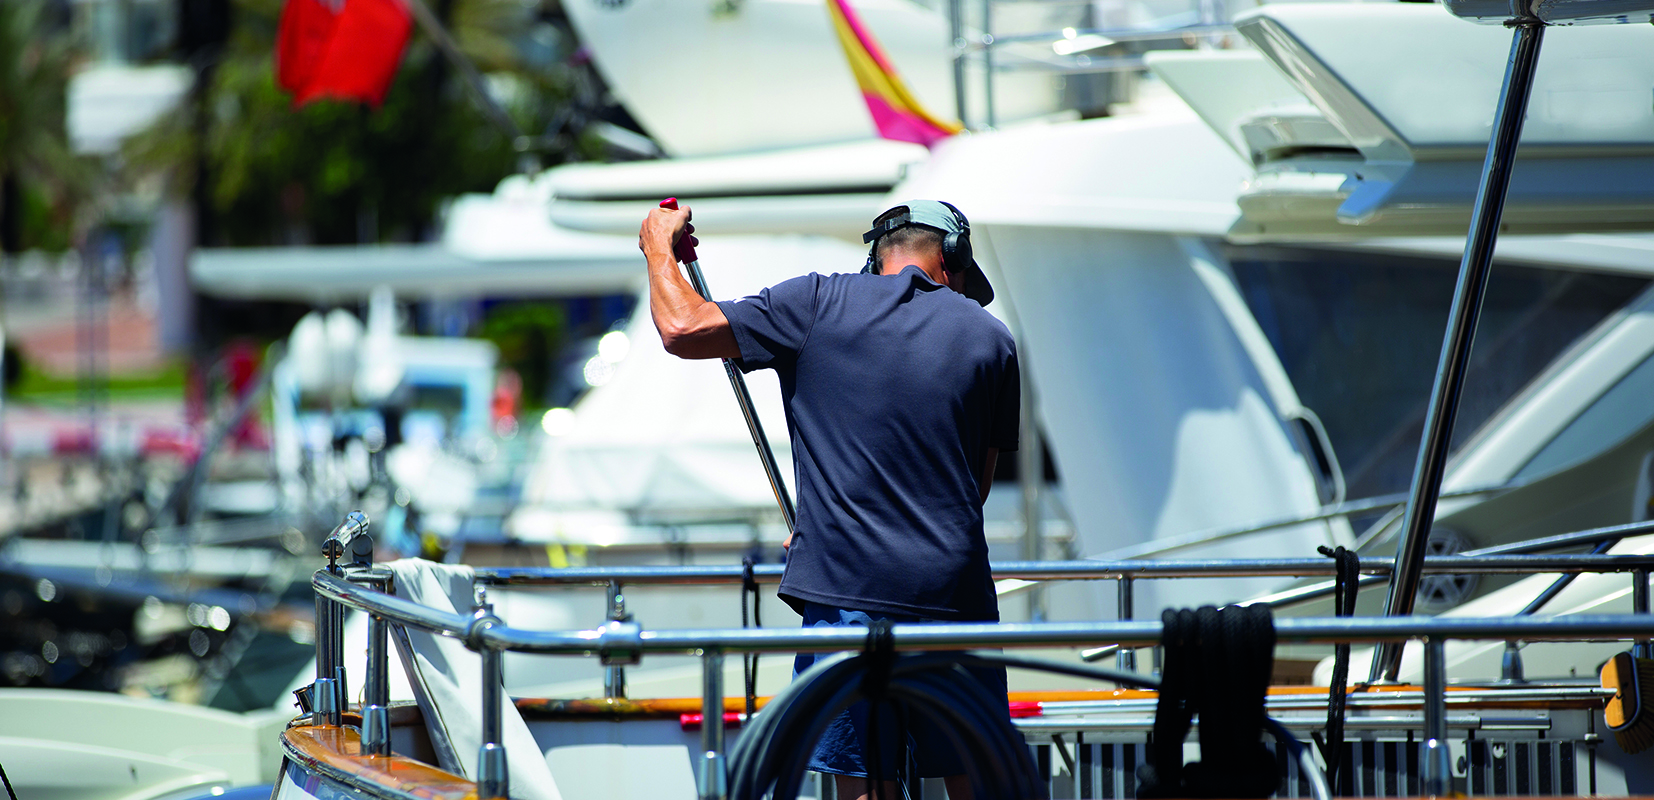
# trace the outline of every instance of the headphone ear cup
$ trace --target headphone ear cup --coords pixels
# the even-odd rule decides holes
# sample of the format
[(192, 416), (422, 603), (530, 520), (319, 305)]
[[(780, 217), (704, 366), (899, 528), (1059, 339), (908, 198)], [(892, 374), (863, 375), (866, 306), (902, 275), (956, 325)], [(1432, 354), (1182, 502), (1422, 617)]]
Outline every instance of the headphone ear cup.
[(955, 242), (953, 254), (955, 259), (955, 271), (964, 271), (970, 267), (974, 259), (973, 247), (968, 233), (954, 235)]
[[(960, 234), (954, 233), (949, 233), (944, 236), (942, 245), (943, 255), (943, 265), (945, 270), (950, 273), (957, 272), (961, 269), (962, 265), (959, 255), (961, 240)], [(968, 239), (966, 245), (968, 248)]]

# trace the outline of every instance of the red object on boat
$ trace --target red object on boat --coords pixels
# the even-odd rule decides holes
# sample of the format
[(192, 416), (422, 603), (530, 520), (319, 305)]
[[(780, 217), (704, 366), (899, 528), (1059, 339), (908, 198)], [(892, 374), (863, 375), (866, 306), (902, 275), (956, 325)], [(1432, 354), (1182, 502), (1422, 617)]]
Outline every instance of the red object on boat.
[(287, 0), (283, 7), (277, 33), (275, 58), (276, 82), (279, 87), (290, 93), (296, 94), (308, 86), (332, 35), (338, 15), (334, 8), (322, 0)]
[(1043, 712), (1041, 703), (1034, 701), (1014, 701), (1009, 703), (1011, 718), (1025, 718), (1042, 716)]
[[(699, 730), (703, 722), (703, 713), (686, 713), (680, 715), (680, 726), (684, 731)], [(737, 712), (725, 712), (723, 716), (725, 727), (740, 727), (744, 721), (744, 714)]]
[(394, 78), (413, 23), (403, 0), (346, 0), (336, 7), (323, 0), (286, 0), (278, 32), (276, 54), (278, 85), (292, 93), (296, 107), (322, 98), (364, 102), (377, 106), (382, 104)]

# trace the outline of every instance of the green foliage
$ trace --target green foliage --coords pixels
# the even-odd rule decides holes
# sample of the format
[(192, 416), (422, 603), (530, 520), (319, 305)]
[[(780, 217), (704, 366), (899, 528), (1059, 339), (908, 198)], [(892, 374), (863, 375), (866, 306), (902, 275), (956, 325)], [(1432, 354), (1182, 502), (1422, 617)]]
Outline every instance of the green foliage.
[(66, 135), (66, 86), (73, 53), (68, 35), (52, 30), (45, 16), (46, 4), (43, 0), (0, 0), (0, 186), (0, 205), (10, 199), (15, 205), (10, 209), (0, 209), (0, 219), (10, 218), (19, 224), (21, 241), (3, 242), (11, 247), (62, 250), (68, 246), (68, 231), (73, 206), (87, 195), (91, 173), (84, 161), (73, 154)]
[(478, 336), (493, 342), (499, 349), (501, 364), (517, 372), (522, 380), (524, 405), (536, 408), (542, 401), (551, 381), (554, 355), (561, 350), (567, 325), (564, 308), (560, 304), (544, 302), (515, 302), (493, 307), (486, 314)]
[[(519, 164), (508, 136), (488, 121), (436, 47), (416, 28), (384, 106), (376, 109), (352, 103), (322, 100), (297, 109), (274, 82), (273, 51), (280, 9), (278, 0), (235, 0), (235, 28), (208, 90), (205, 107), (210, 113), (207, 162), (209, 193), (221, 245), (262, 245), (304, 241), (323, 244), (419, 239), (430, 232), (441, 200), (463, 192), (489, 191)], [(524, 130), (539, 131), (562, 104), (564, 79), (556, 68), (534, 69), (517, 62), (513, 40), (531, 25), (528, 9), (516, 0), (452, 0), (450, 29), (462, 48), (491, 79), (505, 74), (521, 90), (509, 112)], [(194, 179), (194, 118), (190, 112), (169, 116), (130, 143), (127, 154), (135, 164), (176, 177), (175, 191), (186, 191)]]

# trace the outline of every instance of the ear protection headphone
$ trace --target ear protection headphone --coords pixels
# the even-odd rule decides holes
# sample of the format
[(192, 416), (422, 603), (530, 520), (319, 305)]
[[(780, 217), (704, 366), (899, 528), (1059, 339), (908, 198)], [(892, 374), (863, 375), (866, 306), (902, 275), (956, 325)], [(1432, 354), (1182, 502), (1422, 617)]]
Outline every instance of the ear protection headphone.
[[(970, 238), (970, 226), (966, 217), (953, 205), (945, 201), (937, 201), (951, 212), (960, 231), (956, 232), (940, 231), (943, 235), (942, 248), (944, 269), (951, 273), (961, 272), (974, 262), (974, 256)], [(864, 234), (864, 243), (871, 243), (868, 256), (861, 273), (866, 274), (881, 274), (882, 265), (877, 264), (878, 240), (890, 232), (914, 224), (910, 210), (903, 205), (901, 212), (882, 222)]]

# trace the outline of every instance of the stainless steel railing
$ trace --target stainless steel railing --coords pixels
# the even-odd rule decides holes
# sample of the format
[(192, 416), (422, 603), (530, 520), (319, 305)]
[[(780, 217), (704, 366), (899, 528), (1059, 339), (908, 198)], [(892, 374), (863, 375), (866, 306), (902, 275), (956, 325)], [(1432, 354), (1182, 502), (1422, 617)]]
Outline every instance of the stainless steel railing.
[[(866, 633), (844, 628), (647, 630), (631, 619), (612, 619), (594, 630), (538, 631), (505, 626), (482, 596), (471, 616), (441, 611), (387, 593), (389, 572), (368, 562), (371, 544), (364, 519), (352, 515), (323, 545), (331, 563), (312, 578), (317, 598), (318, 681), (314, 688), (317, 724), (339, 724), (347, 696), (343, 663), (343, 609), (353, 608), (370, 614), (369, 658), (363, 712), (363, 753), (389, 754), (387, 639), (390, 627), (411, 628), (459, 639), (484, 658), (483, 735), (478, 774), (480, 798), (508, 796), (507, 762), (500, 735), (501, 654), (506, 651), (596, 657), (612, 669), (638, 663), (645, 654), (689, 654), (702, 658), (704, 720), (701, 795), (709, 800), (721, 797), (723, 760), (722, 675), (724, 654), (853, 650), (865, 644)], [(1285, 618), (1275, 621), (1278, 642), (1321, 644), (1423, 641), (1425, 645), (1425, 726), (1432, 785), (1445, 790), (1445, 685), (1444, 640), (1563, 641), (1644, 640), (1654, 635), (1647, 583), (1654, 556), (1494, 554), (1427, 558), (1425, 572), (1474, 573), (1632, 573), (1641, 589), (1633, 591), (1635, 613), (1627, 615), (1584, 615), (1565, 618)], [(1109, 622), (916, 624), (893, 626), (894, 646), (899, 650), (956, 650), (991, 647), (1083, 647), (1107, 644), (1130, 648), (1157, 645), (1163, 631), (1160, 622), (1124, 619)], [(1333, 569), (1326, 558), (1112, 562), (1012, 562), (995, 565), (995, 577), (1028, 580), (1119, 580), (1123, 612), (1130, 613), (1132, 582), (1137, 579), (1324, 575)], [(574, 569), (484, 569), (477, 572), (479, 586), (607, 586), (613, 597), (624, 583), (679, 585), (733, 583), (743, 580), (740, 567), (613, 567)], [(1524, 543), (1525, 548), (1557, 547), (1621, 537), (1641, 526), (1618, 526)], [(779, 567), (755, 568), (755, 578), (768, 582), (779, 580)], [(1393, 564), (1379, 563), (1362, 566), (1369, 575), (1387, 575)]]

